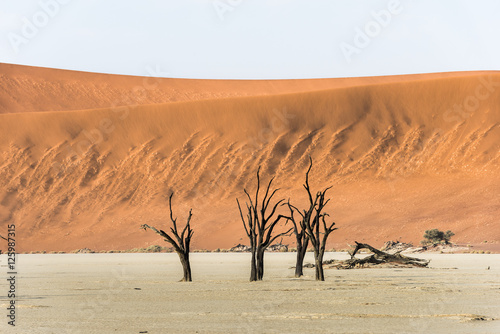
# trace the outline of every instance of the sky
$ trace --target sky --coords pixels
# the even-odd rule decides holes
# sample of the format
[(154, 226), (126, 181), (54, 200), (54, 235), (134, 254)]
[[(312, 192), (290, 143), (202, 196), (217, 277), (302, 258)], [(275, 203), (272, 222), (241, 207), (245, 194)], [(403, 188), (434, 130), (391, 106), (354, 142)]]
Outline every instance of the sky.
[(0, 0), (0, 62), (105, 73), (185, 78), (240, 79), (277, 79), (346, 77), (475, 70), (500, 70), (500, 44), (497, 37), (500, 32), (500, 1), (494, 0), (211, 0)]

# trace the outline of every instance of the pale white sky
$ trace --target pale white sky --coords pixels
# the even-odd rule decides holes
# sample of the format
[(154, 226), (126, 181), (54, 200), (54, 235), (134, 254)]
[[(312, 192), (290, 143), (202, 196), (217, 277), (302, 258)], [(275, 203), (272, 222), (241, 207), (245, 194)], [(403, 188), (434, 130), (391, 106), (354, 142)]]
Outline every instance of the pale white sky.
[(241, 0), (0, 0), (0, 62), (108, 73), (196, 78), (264, 79), (342, 77), (470, 70), (500, 70), (500, 45), (498, 37), (500, 30), (500, 0)]

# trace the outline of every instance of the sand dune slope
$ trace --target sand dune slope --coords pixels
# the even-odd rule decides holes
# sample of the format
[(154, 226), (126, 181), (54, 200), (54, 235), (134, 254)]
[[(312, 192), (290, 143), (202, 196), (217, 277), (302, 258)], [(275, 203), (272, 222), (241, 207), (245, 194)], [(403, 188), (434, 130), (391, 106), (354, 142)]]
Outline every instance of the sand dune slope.
[[(354, 78), (345, 79), (301, 80), (256, 80), (252, 81), (238, 80), (199, 80), (146, 77), (122, 76), (32, 67), (7, 64), (0, 64), (0, 113), (11, 113), (41, 111), (63, 111), (134, 105), (165, 103), (179, 101), (188, 101), (243, 96), (254, 96), (293, 93), (359, 84), (358, 79)], [(164, 74), (159, 66), (148, 66), (144, 69), (152, 75), (159, 75)], [(363, 80), (364, 84), (371, 80), (377, 82), (391, 80), (391, 76), (384, 78), (372, 78)]]
[(355, 78), (301, 80), (204, 80), (165, 78), (152, 77), (166, 74), (160, 65), (146, 65), (144, 70), (150, 77), (124, 76), (103, 74), (34, 67), (0, 63), (0, 113), (11, 113), (45, 111), (65, 111), (133, 105), (152, 104), (245, 96), (255, 96), (296, 93), (326, 89), (353, 87), (363, 85), (373, 85), (398, 82), (409, 82), (417, 80), (426, 80), (434, 78), (476, 76), (480, 74), (486, 76), (488, 72), (456, 72), (416, 75)]
[(340, 229), (332, 236), (332, 245), (344, 245), (358, 239), (379, 244), (388, 239), (400, 238), (418, 243), (424, 230), (429, 228), (452, 229), (460, 242), (500, 241), (500, 229), (498, 225), (500, 178), (500, 75), (496, 73), (468, 73), (464, 75), (433, 75), (416, 78), (394, 77), (377, 84), (333, 84), (331, 88), (290, 93), (300, 87), (300, 81), (295, 81), (294, 88), (278, 89), (278, 94), (265, 85), (247, 96), (216, 98), (182, 102), (70, 111), (9, 113), (0, 115), (0, 218), (4, 230), (6, 224), (16, 223), (22, 250), (68, 250), (85, 247), (97, 249), (121, 249), (161, 243), (157, 236), (138, 230), (140, 223), (162, 225), (167, 219), (166, 197), (174, 190), (178, 216), (183, 218), (190, 207), (194, 208), (195, 248), (231, 247), (244, 236), (234, 198), (241, 197), (243, 188), (253, 189), (255, 172), (260, 165), (265, 179), (274, 176), (282, 197), (292, 197), (299, 205), (305, 201), (302, 185), (309, 157), (313, 157), (312, 185), (317, 188), (333, 184), (331, 214)]

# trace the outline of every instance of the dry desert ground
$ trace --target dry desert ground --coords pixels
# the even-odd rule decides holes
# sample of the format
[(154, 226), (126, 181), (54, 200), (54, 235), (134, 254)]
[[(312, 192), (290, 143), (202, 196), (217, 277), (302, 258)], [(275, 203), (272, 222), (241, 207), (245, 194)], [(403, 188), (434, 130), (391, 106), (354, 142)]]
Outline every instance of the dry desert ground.
[[(197, 253), (192, 255), (193, 283), (177, 282), (183, 274), (176, 254), (70, 254), (18, 255), (18, 308), (17, 333), (49, 334), (80, 333), (84, 334), (121, 333), (385, 333), (500, 333), (500, 254), (424, 254), (418, 256), (431, 259), (430, 268), (326, 270), (326, 282), (315, 282), (313, 269), (305, 269), (305, 277), (298, 279), (293, 278), (294, 253), (270, 253), (266, 255), (266, 270), (264, 281), (249, 283), (249, 253)], [(325, 258), (346, 259), (346, 253), (328, 253)], [(1, 308), (5, 309), (6, 299), (3, 295), (0, 300)], [(3, 333), (7, 325), (3, 320), (0, 325)], [(305, 262), (312, 261), (312, 255), (308, 254)], [(4, 267), (6, 258), (2, 254), (1, 259)]]

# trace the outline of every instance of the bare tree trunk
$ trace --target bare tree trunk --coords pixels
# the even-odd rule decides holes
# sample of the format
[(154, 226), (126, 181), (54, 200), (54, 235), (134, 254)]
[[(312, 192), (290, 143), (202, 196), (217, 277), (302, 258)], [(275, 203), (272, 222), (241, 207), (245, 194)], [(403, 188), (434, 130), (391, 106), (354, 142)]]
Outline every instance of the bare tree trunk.
[[(324, 278), (322, 263), (320, 259), (318, 253), (315, 249), (314, 253), (315, 263), (315, 279), (318, 280), (323, 280), (324, 282)], [(323, 279), (320, 278), (322, 278), (323, 276)]]
[(259, 249), (257, 253), (257, 280), (263, 280), (264, 270), (264, 256), (265, 250), (263, 249)]
[(298, 239), (297, 240), (297, 253), (295, 271), (295, 277), (298, 278), (302, 276), (303, 276), (303, 264), (305, 255), (307, 251), (308, 241), (308, 239), (305, 240), (304, 244), (302, 244), (302, 240)]
[(298, 244), (297, 245), (296, 263), (295, 270), (295, 277), (298, 278), (302, 276), (303, 276), (303, 265), (304, 257), (303, 255), (302, 246)]
[(179, 258), (183, 268), (183, 279), (180, 281), (185, 282), (191, 282), (192, 280), (191, 270), (190, 266), (189, 257), (189, 253), (178, 253)]
[(315, 265), (316, 271), (316, 280), (323, 281), (325, 281), (324, 275), (323, 262), (324, 251), (323, 250), (319, 250), (321, 251), (316, 255), (316, 262), (315, 260), (316, 267)]
[(251, 281), (257, 281), (257, 268), (256, 255), (256, 251), (254, 247), (252, 247), (251, 269), (250, 280)]

